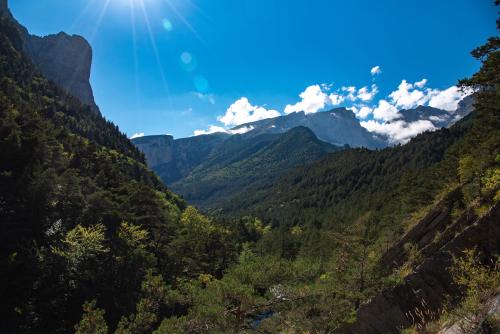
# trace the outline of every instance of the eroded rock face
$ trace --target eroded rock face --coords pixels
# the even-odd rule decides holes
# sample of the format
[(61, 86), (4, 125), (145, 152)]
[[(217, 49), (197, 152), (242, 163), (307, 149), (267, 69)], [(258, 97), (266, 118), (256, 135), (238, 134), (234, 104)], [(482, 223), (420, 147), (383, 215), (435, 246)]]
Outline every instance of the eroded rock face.
[(29, 44), (29, 53), (33, 61), (45, 76), (73, 95), (80, 99), (83, 103), (87, 104), (97, 110), (91, 86), (89, 81), (92, 61), (92, 50), (89, 44), (83, 37), (76, 35), (71, 36), (62, 32), (55, 35), (41, 37), (30, 35), (28, 40)]
[(76, 35), (71, 36), (63, 32), (53, 35), (41, 37), (29, 34), (28, 30), (14, 19), (8, 8), (7, 0), (0, 0), (0, 15), (9, 18), (17, 24), (22, 34), (25, 52), (46, 78), (52, 81), (85, 104), (89, 105), (94, 112), (100, 112), (95, 102), (90, 82), (90, 77), (92, 58), (92, 50), (90, 45), (83, 37)]
[[(390, 267), (399, 265), (404, 259), (404, 251), (402, 246), (405, 241), (413, 243), (422, 247), (421, 252), (425, 258), (412, 274), (405, 278), (403, 283), (391, 289), (386, 290), (358, 310), (356, 322), (338, 333), (395, 334), (400, 333), (401, 329), (429, 320), (439, 314), (448, 296), (460, 296), (459, 287), (455, 286), (449, 271), (453, 256), (459, 256), (464, 250), (477, 248), (482, 254), (499, 254), (500, 247), (500, 204), (495, 204), (485, 216), (478, 217), (467, 209), (453, 224), (450, 220), (448, 215), (450, 208), (447, 204), (451, 198), (457, 195), (456, 191), (451, 193), (451, 197), (438, 204), (436, 208), (409, 232), (402, 242), (395, 245), (393, 251), (389, 251), (383, 259), (384, 264)], [(436, 241), (429, 241), (430, 234), (440, 234)]]
[(148, 166), (152, 168), (156, 167), (156, 166), (171, 162), (173, 158), (173, 150), (174, 140), (172, 136), (166, 135), (159, 135), (155, 136), (151, 136), (136, 138), (132, 140), (135, 145), (145, 154)]

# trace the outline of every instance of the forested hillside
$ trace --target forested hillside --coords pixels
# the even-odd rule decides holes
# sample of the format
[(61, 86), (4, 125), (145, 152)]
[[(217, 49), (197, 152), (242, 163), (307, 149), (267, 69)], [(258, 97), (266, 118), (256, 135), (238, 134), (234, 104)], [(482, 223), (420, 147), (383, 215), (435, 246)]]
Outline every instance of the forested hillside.
[(187, 201), (205, 209), (218, 208), (220, 202), (237, 195), (247, 197), (248, 188), (259, 185), (267, 185), (273, 182), (278, 177), (289, 169), (315, 161), (340, 148), (318, 140), (312, 131), (304, 127), (297, 127), (282, 135), (264, 134), (252, 139), (242, 136), (234, 136), (226, 140), (219, 148), (215, 154), (210, 155), (186, 177), (172, 184), (172, 189), (183, 196)]
[[(200, 273), (219, 275), (235, 254), (236, 244), (229, 229), (217, 227), (164, 187), (158, 178), (145, 166), (143, 156), (118, 128), (43, 78), (22, 52), (19, 26), (3, 17), (0, 22), (0, 215), (1, 315), (0, 331), (4, 333), (29, 332), (65, 333), (73, 331), (83, 312), (82, 305), (86, 302), (106, 309), (106, 318), (111, 328), (115, 328), (120, 320), (122, 331), (132, 330), (133, 326), (141, 326), (145, 332), (156, 323), (158, 293), (154, 292), (166, 282), (174, 282), (179, 278), (196, 276)], [(146, 319), (125, 318), (137, 311)], [(164, 316), (173, 311), (162, 308), (160, 313)], [(197, 227), (200, 223), (206, 230), (204, 235)]]
[(451, 128), (419, 135), (406, 145), (375, 151), (364, 149), (352, 149), (333, 153), (320, 161), (309, 165), (299, 167), (287, 173), (275, 183), (253, 188), (245, 196), (228, 198), (222, 207), (225, 214), (238, 216), (243, 213), (251, 213), (279, 225), (303, 226), (305, 224), (314, 224), (323, 228), (330, 228), (344, 223), (349, 224), (358, 218), (361, 212), (375, 211), (386, 227), (397, 229), (396, 225), (408, 215), (418, 209), (431, 203), (435, 197), (447, 185), (458, 182), (458, 151), (461, 141), (467, 130), (471, 127), (472, 116), (463, 120)]
[(406, 145), (379, 151), (356, 149), (333, 153), (322, 161), (290, 171), (276, 183), (254, 188), (243, 195), (227, 198), (224, 213), (234, 216), (255, 215), (263, 218), (264, 234), (257, 242), (248, 244), (236, 265), (230, 268), (221, 280), (212, 279), (199, 289), (190, 284), (182, 290), (189, 292), (192, 307), (186, 316), (164, 320), (158, 333), (214, 332), (370, 333), (426, 332), (435, 333), (448, 326), (465, 329), (465, 333), (481, 330), (487, 332), (500, 328), (494, 305), (500, 284), (498, 273), (499, 236), (498, 229), (500, 189), (499, 174), (500, 160), (499, 41), (493, 37), (487, 45), (474, 51), (473, 55), (483, 62), (482, 69), (469, 80), (461, 81), (463, 89), (476, 89), (475, 113), (450, 128), (420, 135)]
[(152, 136), (136, 138), (131, 141), (147, 155), (148, 164), (172, 190), (179, 194), (190, 203), (205, 210), (219, 208), (221, 202), (238, 194), (244, 194), (250, 188), (260, 185), (267, 185), (292, 168), (313, 162), (325, 156), (330, 152), (337, 151), (343, 148), (320, 141), (311, 130), (305, 127), (300, 126), (283, 133), (264, 133), (258, 134), (250, 133), (230, 135), (223, 133), (217, 133), (174, 140), (168, 136)]

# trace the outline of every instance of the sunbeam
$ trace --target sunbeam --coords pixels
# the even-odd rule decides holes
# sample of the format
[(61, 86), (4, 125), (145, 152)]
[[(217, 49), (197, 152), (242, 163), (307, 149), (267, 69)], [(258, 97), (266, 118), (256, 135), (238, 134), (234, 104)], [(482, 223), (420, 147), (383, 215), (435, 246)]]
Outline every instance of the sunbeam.
[(133, 5), (132, 7), (133, 0), (130, 0), (130, 9), (131, 27), (132, 31), (133, 49), (134, 72), (135, 88), (135, 92), (136, 106), (140, 105), (139, 83), (138, 66), (137, 41), (136, 22), (135, 11)]
[(98, 19), (90, 36), (90, 43), (92, 44), (104, 17), (110, 4), (111, 0), (105, 0), (104, 4), (99, 14), (99, 15)]
[(161, 60), (156, 43), (153, 31), (151, 27), (150, 21), (143, 0), (138, 0), (145, 22), (148, 32), (150, 40), (156, 60), (158, 68), (167, 97), (168, 105), (172, 108), (170, 92), (163, 67), (161, 63)]
[(193, 34), (204, 46), (208, 46), (205, 42), (194, 28), (170, 0), (164, 0), (165, 2), (174, 13), (184, 24)]
[(84, 8), (70, 26), (68, 31), (73, 31), (73, 30), (77, 25), (85, 16), (88, 12), (92, 6), (98, 0), (91, 0), (87, 2)]

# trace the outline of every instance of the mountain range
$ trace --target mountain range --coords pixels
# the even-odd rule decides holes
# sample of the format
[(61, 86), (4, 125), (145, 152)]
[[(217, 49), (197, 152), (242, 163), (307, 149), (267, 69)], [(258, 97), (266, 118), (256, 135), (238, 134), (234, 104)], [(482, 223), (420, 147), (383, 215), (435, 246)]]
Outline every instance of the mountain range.
[(382, 148), (387, 145), (384, 141), (361, 126), (359, 121), (351, 110), (343, 108), (339, 108), (328, 111), (308, 114), (302, 112), (297, 112), (282, 116), (262, 120), (250, 123), (243, 124), (232, 129), (231, 130), (237, 133), (245, 129), (250, 136), (257, 136), (261, 134), (279, 134), (287, 132), (295, 127), (302, 126), (306, 127), (313, 131), (318, 139), (336, 146), (365, 147), (372, 149)]
[[(305, 162), (313, 162), (322, 158), (332, 151), (353, 148), (383, 149), (391, 144), (389, 138), (369, 132), (363, 127), (352, 111), (344, 108), (338, 108), (328, 111), (309, 114), (298, 112), (287, 115), (244, 124), (231, 129), (228, 133), (222, 132), (179, 139), (175, 139), (170, 135), (148, 136), (132, 139), (133, 143), (145, 154), (148, 166), (154, 170), (166, 184), (189, 201), (204, 209), (216, 210), (223, 200), (248, 191), (247, 186), (266, 183), (270, 179), (274, 179), (294, 167), (301, 165)], [(401, 119), (408, 123), (423, 120), (431, 121), (436, 128), (448, 127), (470, 113), (473, 109), (474, 96), (468, 96), (460, 102), (456, 111), (452, 112), (425, 106), (400, 111)], [(287, 144), (296, 149), (295, 154), (290, 154)], [(284, 165), (282, 159), (285, 154), (289, 154)]]

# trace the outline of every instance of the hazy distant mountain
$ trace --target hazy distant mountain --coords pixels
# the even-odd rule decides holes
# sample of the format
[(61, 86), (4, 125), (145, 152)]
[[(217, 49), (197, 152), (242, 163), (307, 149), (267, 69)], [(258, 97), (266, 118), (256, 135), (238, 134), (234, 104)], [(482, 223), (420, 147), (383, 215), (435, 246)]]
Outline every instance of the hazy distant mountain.
[(427, 106), (419, 106), (413, 109), (401, 110), (400, 112), (403, 116), (403, 120), (409, 123), (421, 120), (428, 120), (432, 122), (436, 128), (449, 127), (467, 115), (472, 112), (475, 99), (472, 95), (466, 97), (459, 103), (456, 111), (451, 112)]
[(251, 129), (247, 134), (256, 135), (267, 133), (283, 133), (297, 126), (303, 126), (312, 130), (319, 139), (334, 145), (341, 146), (348, 145), (351, 147), (364, 147), (372, 149), (387, 147), (387, 143), (361, 126), (359, 121), (353, 112), (344, 108), (339, 108), (329, 111), (307, 114), (303, 112), (293, 113), (287, 115), (274, 118), (266, 119), (255, 122), (244, 124), (234, 128), (233, 130)]

